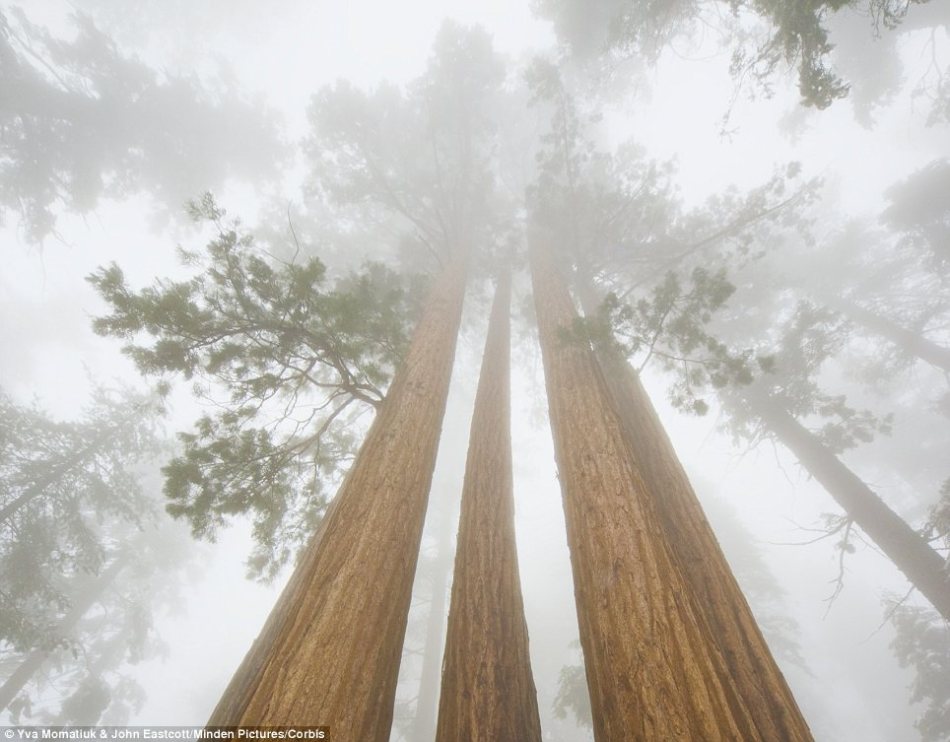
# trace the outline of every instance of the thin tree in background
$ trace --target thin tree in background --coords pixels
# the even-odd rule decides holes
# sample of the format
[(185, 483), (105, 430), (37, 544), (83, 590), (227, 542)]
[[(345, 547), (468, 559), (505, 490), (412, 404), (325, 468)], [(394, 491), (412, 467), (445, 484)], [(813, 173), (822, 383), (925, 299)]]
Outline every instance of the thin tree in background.
[(156, 397), (129, 389), (95, 388), (92, 401), (77, 420), (57, 419), (35, 404), (21, 405), (0, 389), (0, 712), (10, 724), (50, 722), (69, 710), (65, 699), (86, 697), (81, 712), (86, 723), (124, 723), (139, 704), (141, 689), (129, 673), (129, 667), (157, 650), (156, 618), (173, 598), (181, 570), (192, 553), (158, 508), (154, 479), (164, 448), (161, 433), (162, 404)]
[[(690, 293), (703, 292), (705, 288), (685, 290), (678, 281), (668, 281), (647, 300), (640, 301), (635, 308), (626, 305), (617, 310), (605, 304), (599, 321), (607, 320), (613, 336), (631, 338), (639, 350), (649, 345), (645, 355), (666, 359), (666, 368), (678, 376), (671, 397), (677, 407), (705, 410), (707, 404), (698, 396), (713, 389), (721, 399), (736, 435), (756, 443), (769, 436), (788, 448), (807, 472), (818, 481), (845, 512), (832, 532), (843, 531), (842, 546), (847, 547), (852, 525), (859, 527), (943, 616), (950, 619), (950, 586), (943, 556), (840, 459), (839, 453), (887, 428), (887, 421), (849, 407), (844, 397), (825, 394), (814, 378), (830, 352), (823, 329), (809, 308), (800, 306), (781, 333), (780, 341), (769, 343), (756, 379), (748, 351), (710, 335), (690, 318), (694, 313)], [(812, 416), (826, 421), (818, 431), (806, 426)]]
[(919, 332), (907, 328), (892, 319), (877, 312), (868, 309), (847, 298), (835, 297), (824, 297), (831, 307), (841, 312), (844, 316), (890, 342), (905, 356), (919, 359), (946, 373), (950, 373), (950, 348), (944, 347), (927, 338)]
[(950, 621), (950, 578), (945, 560), (920, 532), (916, 531), (892, 509), (818, 437), (782, 406), (782, 401), (757, 386), (743, 391), (745, 402), (771, 434), (792, 452), (800, 463), (825, 489), (847, 514), (847, 522), (858, 526), (946, 620)]
[(0, 628), (3, 649), (18, 653), (51, 649), (68, 609), (75, 597), (74, 588), (88, 577), (106, 571), (114, 543), (122, 543), (154, 517), (154, 504), (143, 490), (136, 468), (158, 452), (159, 441), (156, 431), (157, 406), (152, 401), (129, 392), (117, 394), (100, 389), (95, 392), (95, 401), (78, 422), (60, 422), (34, 406), (20, 406), (0, 390)]
[[(116, 556), (102, 572), (95, 577), (79, 599), (75, 601), (64, 615), (60, 624), (56, 629), (53, 639), (68, 637), (83, 617), (104, 594), (128, 562), (127, 558)], [(6, 710), (44, 664), (60, 648), (51, 642), (51, 646), (42, 646), (32, 650), (0, 686), (0, 711)]]
[(437, 733), (438, 742), (470, 740), (542, 740), (535, 687), (531, 669), (515, 542), (510, 425), (510, 275), (506, 271), (498, 281), (475, 403), (463, 491), (455, 571), (448, 625)]
[(398, 670), (423, 524), (444, 412), (464, 296), (466, 268), (464, 256), (455, 256), (436, 282), (405, 359), (345, 481), (259, 636), (212, 715), (210, 725), (329, 725), (338, 740), (389, 740)]
[(602, 372), (589, 348), (570, 341), (568, 335), (577, 317), (566, 286), (548, 255), (535, 245), (531, 251), (533, 285), (558, 470), (563, 494), (580, 632), (597, 740), (718, 739), (764, 739), (743, 699), (725, 674), (724, 660), (694, 606), (696, 601), (672, 551), (644, 475), (635, 462), (623, 422), (614, 409)]

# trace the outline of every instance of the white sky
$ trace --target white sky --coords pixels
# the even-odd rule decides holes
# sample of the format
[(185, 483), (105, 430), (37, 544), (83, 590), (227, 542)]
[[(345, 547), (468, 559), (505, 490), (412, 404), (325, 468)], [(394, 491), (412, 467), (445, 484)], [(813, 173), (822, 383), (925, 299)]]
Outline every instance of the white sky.
[[(786, 547), (765, 544), (808, 539), (794, 524), (814, 525), (822, 512), (836, 511), (828, 496), (798, 473), (793, 461), (782, 452), (777, 455), (795, 486), (778, 473), (772, 453), (763, 449), (740, 459), (730, 443), (713, 431), (715, 419), (685, 420), (667, 407), (661, 379), (646, 379), (681, 456), (705, 491), (733, 502), (746, 525), (760, 538), (770, 566), (788, 591), (788, 606), (802, 627), (800, 639), (813, 675), (789, 670), (789, 678), (821, 739), (871, 742), (915, 739), (906, 691), (909, 676), (897, 670), (888, 649), (889, 629), (875, 633), (882, 618), (877, 596), (884, 589), (902, 592), (902, 582), (888, 563), (870, 551), (849, 562), (848, 589), (826, 619), (822, 616), (837, 566), (832, 546)], [(258, 92), (283, 113), (292, 136), (303, 134), (308, 96), (322, 85), (342, 77), (367, 87), (383, 79), (405, 82), (422, 72), (433, 36), (445, 16), (488, 28), (499, 50), (517, 59), (528, 50), (549, 48), (553, 37), (547, 25), (532, 18), (527, 4), (494, 0), (391, 3), (363, 0), (356, 2), (282, 2), (253, 10), (239, 1), (231, 13), (195, 3), (194, 17), (214, 20), (213, 32), (177, 36), (164, 27), (122, 37), (149, 45), (140, 51), (144, 59), (168, 69), (206, 69), (223, 58), (246, 89)], [(907, 95), (883, 112), (874, 131), (856, 127), (847, 103), (807, 117), (804, 128), (794, 140), (781, 132), (782, 120), (795, 106), (795, 94), (780, 94), (772, 101), (738, 102), (732, 119), (740, 129), (729, 141), (718, 135), (718, 123), (731, 90), (724, 59), (700, 63), (669, 54), (651, 79), (652, 92), (647, 104), (611, 111), (605, 123), (612, 141), (636, 137), (656, 157), (677, 159), (683, 195), (693, 203), (731, 183), (752, 187), (769, 178), (774, 164), (794, 159), (837, 184), (845, 211), (874, 213), (884, 187), (950, 149), (946, 129), (927, 129)], [(41, 252), (23, 243), (9, 225), (1, 234), (5, 259), (0, 276), (0, 385), (23, 400), (34, 396), (67, 417), (80, 409), (92, 379), (133, 376), (114, 341), (94, 337), (87, 322), (101, 307), (82, 278), (99, 265), (116, 259), (136, 284), (177, 272), (173, 236), (144, 229), (147, 200), (137, 198), (118, 204), (105, 204), (85, 220), (66, 215), (59, 222), (67, 244), (50, 240)], [(248, 530), (237, 526), (207, 553), (205, 578), (188, 590), (185, 611), (161, 623), (171, 656), (142, 665), (140, 676), (150, 695), (139, 722), (201, 723), (266, 616), (277, 590), (246, 583), (242, 561), (248, 550)], [(548, 430), (532, 421), (539, 404), (528, 397), (540, 388), (540, 366), (519, 366), (515, 378), (514, 427), (518, 539), (533, 657), (543, 716), (548, 716), (560, 667), (572, 658), (568, 644), (576, 637), (563, 524)], [(22, 4), (31, 17), (62, 33), (70, 4), (56, 0), (35, 0)], [(446, 426), (468, 431), (470, 390), (456, 389)], [(548, 739), (584, 739), (570, 724), (547, 727)], [(473, 338), (460, 356), (469, 370), (480, 351), (481, 339)], [(922, 39), (906, 39), (906, 59), (919, 57)], [(253, 201), (253, 191), (235, 188), (233, 204)], [(465, 441), (459, 441), (445, 454), (457, 461)], [(108, 2), (77, 2), (72, 7), (103, 8)], [(136, 4), (115, 1), (129, 14)], [(399, 693), (411, 694), (406, 677)]]

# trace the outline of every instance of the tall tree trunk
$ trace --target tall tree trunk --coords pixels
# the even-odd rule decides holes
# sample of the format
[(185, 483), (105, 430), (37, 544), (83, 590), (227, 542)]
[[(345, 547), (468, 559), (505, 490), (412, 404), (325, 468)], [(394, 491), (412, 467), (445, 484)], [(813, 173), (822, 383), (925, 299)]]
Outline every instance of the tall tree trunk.
[(892, 343), (908, 356), (918, 358), (950, 374), (950, 348), (942, 347), (913, 331), (909, 330), (890, 319), (860, 306), (849, 300), (835, 298), (828, 301), (830, 305), (851, 319), (883, 337)]
[(595, 738), (600, 742), (619, 740), (763, 740), (735, 686), (724, 681), (724, 660), (694, 606), (696, 600), (670, 548), (654, 499), (635, 461), (624, 426), (613, 406), (602, 372), (590, 348), (564, 338), (563, 330), (570, 330), (576, 316), (567, 288), (549, 256), (534, 245), (531, 254), (533, 284), (554, 442), (566, 518), (581, 641), (591, 699)]
[(389, 738), (398, 672), (423, 524), (452, 368), (465, 287), (465, 262), (459, 257), (450, 263), (436, 282), (405, 359), (351, 469), (261, 633), (211, 716), (210, 725), (321, 725), (331, 727), (334, 740), (383, 742)]
[(826, 490), (852, 520), (883, 552), (945, 619), (950, 620), (950, 574), (946, 561), (915, 531), (813, 434), (776, 402), (756, 392), (750, 392), (748, 399), (753, 410), (776, 436), (796, 457), (801, 464)]
[[(602, 346), (595, 351), (613, 400), (629, 438), (634, 461), (642, 473), (668, 538), (670, 546), (691, 589), (698, 598), (695, 607), (707, 623), (712, 636), (726, 660), (728, 674), (753, 717), (756, 728), (764, 740), (811, 740), (812, 736), (792, 694), (773, 657), (723, 553), (672, 445), (636, 372), (620, 354)], [(584, 314), (594, 317), (599, 306), (591, 286), (582, 282), (577, 287)]]
[(510, 276), (506, 273), (499, 282), (492, 310), (474, 411), (464, 482), (454, 578), (448, 625), (436, 739), (440, 742), (468, 742), (486, 740), (541, 741), (541, 733), (535, 686), (532, 677), (515, 542), (510, 425)]
[[(58, 638), (68, 638), (83, 617), (100, 599), (128, 562), (124, 556), (117, 556), (102, 573), (98, 575), (84, 593), (74, 602), (63, 618), (57, 629)], [(53, 650), (45, 649), (33, 649), (0, 687), (0, 710), (5, 710), (51, 655)]]

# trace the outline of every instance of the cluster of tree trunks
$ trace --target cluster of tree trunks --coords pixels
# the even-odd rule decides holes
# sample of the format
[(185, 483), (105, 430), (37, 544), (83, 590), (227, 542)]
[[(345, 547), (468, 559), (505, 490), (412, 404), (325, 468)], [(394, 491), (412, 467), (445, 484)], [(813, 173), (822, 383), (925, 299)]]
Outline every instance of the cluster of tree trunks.
[[(809, 740), (810, 733), (725, 560), (668, 438), (633, 368), (617, 352), (568, 339), (577, 314), (566, 283), (543, 250), (531, 251), (534, 294), (573, 565), (576, 597), (597, 739), (678, 737)], [(436, 284), (404, 364), (347, 480), (267, 623), (212, 716), (212, 725), (296, 723), (333, 726), (339, 738), (388, 740), (401, 647), (464, 296), (465, 268), (461, 260), (450, 265)], [(539, 713), (531, 670), (515, 548), (510, 445), (510, 277), (500, 279), (490, 322), (471, 431), (437, 727), (438, 740), (497, 738), (540, 739)], [(750, 389), (747, 398), (756, 414), (945, 618), (950, 619), (950, 592), (944, 559), (811, 432), (768, 396)], [(49, 656), (39, 649), (30, 654), (0, 689), (0, 707), (5, 707)], [(599, 299), (592, 283), (578, 278), (575, 286), (586, 315), (596, 313)], [(89, 605), (72, 608), (64, 625), (83, 616)], [(117, 560), (100, 578), (108, 583), (120, 567)], [(431, 611), (441, 623), (443, 604)]]
[[(552, 426), (571, 551), (577, 609), (597, 740), (715, 739), (810, 740), (810, 733), (751, 615), (670, 444), (637, 379), (623, 359), (596, 355), (591, 347), (564, 339), (576, 316), (566, 283), (543, 250), (532, 250), (532, 274)], [(385, 740), (389, 737), (399, 660), (464, 293), (464, 268), (452, 263), (435, 287), (406, 359), (346, 481), (265, 626), (210, 719), (212, 725), (263, 724), (328, 725), (337, 740)], [(492, 312), (472, 423), (445, 653), (437, 733), (438, 740), (541, 739), (515, 549), (510, 433), (509, 278), (500, 279)]]

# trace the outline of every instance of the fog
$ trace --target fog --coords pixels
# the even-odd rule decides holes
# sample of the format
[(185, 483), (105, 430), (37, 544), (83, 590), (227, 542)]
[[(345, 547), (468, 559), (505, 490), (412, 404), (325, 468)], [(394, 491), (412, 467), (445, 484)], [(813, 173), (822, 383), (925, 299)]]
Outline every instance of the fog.
[[(547, 742), (612, 738), (610, 691), (595, 658), (598, 587), (617, 576), (589, 575), (577, 511), (597, 508), (595, 492), (573, 490), (564, 435), (595, 441), (579, 415), (558, 418), (558, 399), (580, 406), (581, 388), (556, 381), (553, 357), (595, 358), (595, 387), (615, 401), (620, 366), (641, 382), (814, 739), (840, 741), (950, 740), (950, 84), (950, 8), (940, 1), (819, 3), (795, 17), (778, 2), (575, 0), (379, 3), (115, 0), (31, 0), (0, 4), (0, 701), (5, 725), (205, 725), (270, 616), (305, 615), (342, 633), (375, 604), (394, 605), (383, 640), (403, 649), (397, 670), (355, 654), (333, 689), (372, 676), (391, 740), (435, 740), (454, 571), (480, 557), (455, 553), (465, 477), (470, 433), (495, 287), (512, 273), (510, 414), (515, 546), (541, 733)], [(705, 574), (686, 557), (696, 547), (715, 564), (717, 550), (675, 540), (689, 529), (661, 519), (674, 496), (658, 472), (678, 471), (675, 460), (620, 421), (653, 521), (633, 523), (630, 531), (672, 557), (672, 584), (696, 587)], [(403, 463), (379, 474), (380, 496), (349, 520), (335, 494), (357, 489), (379, 422), (413, 405), (443, 422), (402, 429)], [(552, 257), (580, 315), (545, 345), (539, 293), (539, 254)], [(467, 276), (455, 348), (414, 362), (452, 316), (446, 277), (462, 263)], [(301, 554), (375, 517), (387, 531), (341, 541), (339, 570), (324, 579)], [(715, 659), (732, 653), (696, 591), (679, 617)], [(629, 629), (604, 641), (652, 647), (675, 640), (641, 635), (632, 614)], [(397, 475), (426, 484), (432, 487), (388, 501), (382, 491)], [(443, 417), (436, 376), (452, 369)], [(488, 562), (484, 582), (503, 584), (502, 563)], [(497, 611), (518, 626), (517, 599)], [(613, 568), (640, 549), (628, 539)], [(504, 528), (475, 540), (505, 544)], [(266, 723), (314, 723), (277, 715)], [(356, 738), (332, 723), (332, 739)]]

